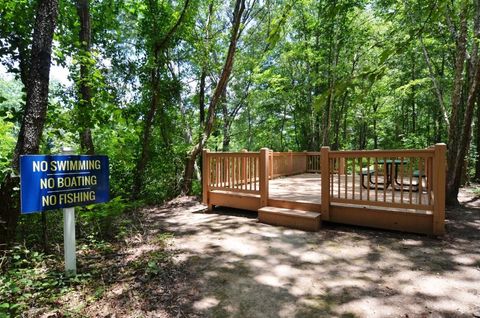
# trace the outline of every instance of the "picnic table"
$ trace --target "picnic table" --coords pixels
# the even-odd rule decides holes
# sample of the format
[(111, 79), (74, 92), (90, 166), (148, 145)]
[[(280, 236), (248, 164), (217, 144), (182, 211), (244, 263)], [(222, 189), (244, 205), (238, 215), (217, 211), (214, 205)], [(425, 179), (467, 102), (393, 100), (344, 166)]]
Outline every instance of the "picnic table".
[[(376, 161), (378, 172), (384, 172), (381, 183), (378, 179), (378, 174), (375, 169), (375, 167), (371, 168), (363, 168), (361, 172), (362, 181), (362, 185), (364, 188), (377, 189), (385, 189), (392, 185), (394, 190), (408, 189), (412, 188), (412, 191), (418, 191), (421, 178), (426, 176), (423, 171), (415, 170), (412, 172), (412, 176), (417, 180), (415, 183), (411, 182), (406, 183), (402, 180), (399, 180), (399, 177), (403, 178), (405, 174), (399, 175), (399, 166), (408, 164), (410, 160), (404, 159), (390, 159), (384, 160), (383, 159)], [(378, 169), (378, 165), (385, 165), (385, 168)]]

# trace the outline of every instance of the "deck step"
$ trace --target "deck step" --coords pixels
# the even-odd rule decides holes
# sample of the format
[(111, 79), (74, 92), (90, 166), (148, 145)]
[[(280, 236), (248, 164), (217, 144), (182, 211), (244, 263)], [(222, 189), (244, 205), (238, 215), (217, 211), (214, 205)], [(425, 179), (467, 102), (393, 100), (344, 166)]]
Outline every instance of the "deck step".
[(321, 225), (321, 214), (316, 212), (307, 211), (284, 208), (275, 207), (269, 206), (259, 208), (258, 213), (258, 217), (260, 222), (269, 224), (282, 226), (308, 231), (318, 231)]

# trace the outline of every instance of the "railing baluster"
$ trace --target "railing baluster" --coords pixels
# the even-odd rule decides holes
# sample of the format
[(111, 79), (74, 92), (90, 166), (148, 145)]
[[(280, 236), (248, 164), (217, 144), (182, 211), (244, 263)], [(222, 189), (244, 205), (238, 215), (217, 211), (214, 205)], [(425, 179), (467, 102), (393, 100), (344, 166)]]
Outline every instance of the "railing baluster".
[(418, 204), (422, 205), (422, 194), (423, 190), (422, 188), (423, 184), (422, 183), (422, 178), (423, 164), (424, 158), (422, 161), (422, 158), (419, 158), (419, 163), (418, 180)]
[(378, 157), (375, 157), (375, 167), (374, 165), (375, 173), (375, 201), (378, 201)]
[[(363, 170), (363, 159), (364, 158), (360, 157), (358, 159), (357, 157), (359, 167), (359, 171), (360, 175), (362, 174)], [(363, 184), (362, 186), (361, 181), (360, 179), (359, 192), (360, 196), (360, 200), (364, 199), (363, 198)]]
[(210, 157), (208, 162), (209, 168), (208, 170), (210, 174), (209, 181), (210, 184), (209, 185), (210, 187), (214, 187), (214, 177), (213, 164), (214, 158)]
[(215, 162), (216, 170), (215, 177), (216, 187), (219, 187), (219, 161), (218, 159), (220, 158), (216, 158)]
[(409, 166), (409, 203), (413, 203), (412, 198), (413, 192), (413, 183), (412, 185), (413, 179), (413, 166), (415, 161), (413, 160), (412, 160)]
[(367, 157), (367, 182), (366, 180), (367, 188), (367, 201), (370, 201), (370, 157)]
[(252, 177), (253, 171), (252, 169), (253, 165), (254, 157), (249, 157), (249, 163), (248, 167), (249, 175), (249, 190), (252, 191), (253, 191)]
[(241, 189), (241, 161), (239, 157), (237, 157), (236, 172), (236, 181), (237, 189)]
[(256, 167), (257, 157), (254, 157), (253, 160), (253, 190), (256, 191), (257, 178)]
[(355, 158), (352, 158), (352, 199), (355, 199), (355, 176), (356, 172), (355, 165), (355, 160), (356, 162)]
[(345, 194), (344, 198), (347, 199), (348, 199), (348, 159), (345, 159)]
[(333, 177), (334, 169), (334, 159), (330, 159), (329, 167), (330, 167), (329, 173), (330, 181), (330, 196), (333, 197), (334, 183)]
[(432, 190), (430, 177), (432, 169), (432, 162), (433, 158), (429, 157), (428, 160), (428, 166), (427, 170), (425, 174), (427, 188), (428, 198), (428, 205), (431, 205), (432, 203)]
[(401, 181), (400, 198), (400, 202), (403, 203), (404, 201), (403, 195), (404, 189), (404, 157), (401, 157), (401, 163), (400, 161), (401, 169)]
[(231, 182), (230, 178), (231, 174), (231, 158), (229, 155), (227, 158), (227, 187), (230, 188), (231, 188)]
[(245, 159), (246, 158), (242, 157), (241, 162), (241, 179), (242, 177), (241, 184), (241, 189), (247, 190), (246, 189), (246, 174)]
[(391, 160), (390, 173), (390, 181), (392, 196), (392, 201), (394, 204), (396, 195), (395, 190), (395, 185), (396, 179), (395, 181), (396, 175), (395, 176), (396, 167), (396, 163), (397, 157), (394, 157), (389, 160)]
[(222, 158), (222, 187), (226, 187), (226, 158)]
[[(340, 198), (341, 194), (341, 181), (340, 170), (340, 166), (338, 166), (337, 172), (338, 190), (337, 197)], [(339, 162), (339, 159), (337, 159), (337, 162)]]
[(237, 157), (233, 156), (233, 179), (232, 177), (233, 188), (236, 189), (238, 184), (237, 183)]
[(387, 184), (388, 180), (387, 169), (387, 159), (385, 156), (383, 159), (383, 168), (384, 172), (383, 177), (384, 184), (383, 191), (383, 201), (386, 202)]
[(230, 187), (233, 189), (235, 189), (235, 157), (233, 156), (231, 157), (230, 158), (231, 162), (230, 179), (231, 180), (230, 183), (231, 183)]

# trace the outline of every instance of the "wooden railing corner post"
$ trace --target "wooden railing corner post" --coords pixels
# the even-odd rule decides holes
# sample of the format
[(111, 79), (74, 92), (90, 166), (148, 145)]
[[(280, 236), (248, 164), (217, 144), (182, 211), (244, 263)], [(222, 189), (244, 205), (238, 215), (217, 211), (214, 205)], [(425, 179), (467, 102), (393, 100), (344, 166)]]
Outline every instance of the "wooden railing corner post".
[(269, 166), (271, 154), (270, 150), (267, 148), (260, 148), (260, 158), (259, 163), (260, 167), (259, 176), (259, 180), (260, 202), (260, 207), (268, 206), (269, 186), (269, 176), (270, 168)]
[(439, 143), (434, 145), (433, 179), (434, 197), (433, 220), (433, 235), (443, 235), (445, 232), (445, 214), (446, 170), (446, 145), (443, 143)]
[(208, 197), (210, 180), (209, 181), (210, 175), (210, 167), (208, 155), (209, 151), (208, 149), (203, 149), (202, 154), (202, 200), (203, 204), (208, 205), (210, 210), (211, 208)]
[(330, 164), (329, 155), (330, 147), (326, 146), (322, 146), (320, 153), (320, 160), (321, 182), (321, 211), (323, 220), (330, 220), (330, 213), (329, 215), (330, 207), (330, 171), (329, 162)]

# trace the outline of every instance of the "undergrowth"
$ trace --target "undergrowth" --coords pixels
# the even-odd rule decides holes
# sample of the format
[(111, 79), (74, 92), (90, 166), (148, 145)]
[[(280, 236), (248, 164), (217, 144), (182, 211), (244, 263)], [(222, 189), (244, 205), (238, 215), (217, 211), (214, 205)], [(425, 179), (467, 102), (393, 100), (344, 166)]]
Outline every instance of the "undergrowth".
[(113, 243), (121, 243), (124, 239), (141, 231), (141, 223), (138, 218), (136, 211), (141, 203), (128, 204), (118, 197), (105, 204), (88, 206), (76, 209), (77, 249), (77, 256), (78, 274), (71, 278), (65, 276), (63, 265), (63, 219), (60, 211), (47, 212), (48, 253), (40, 252), (41, 247), (45, 245), (42, 241), (42, 229), (41, 218), (37, 215), (23, 215), (20, 225), (21, 229), (16, 246), (0, 254), (0, 318), (7, 317), (38, 317), (52, 309), (61, 311), (61, 316), (70, 317), (78, 317), (77, 313), (68, 308), (62, 307), (61, 297), (73, 291), (93, 286), (91, 299), (96, 299), (103, 294), (102, 287), (96, 284), (103, 271), (99, 263), (99, 268), (87, 267), (83, 268), (80, 259), (89, 255), (94, 255), (100, 259), (105, 255), (113, 253), (115, 248)]
[(57, 307), (59, 297), (70, 291), (78, 285), (86, 283), (90, 279), (90, 274), (80, 274), (72, 278), (65, 277), (61, 267), (61, 261), (55, 256), (33, 251), (23, 246), (17, 246), (3, 254), (0, 260), (4, 269), (1, 274), (0, 279), (0, 317), (15, 317), (19, 316), (27, 311), (37, 311), (33, 315), (39, 315), (49, 307)]

